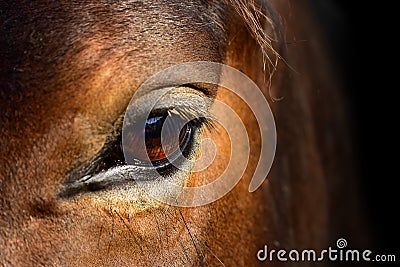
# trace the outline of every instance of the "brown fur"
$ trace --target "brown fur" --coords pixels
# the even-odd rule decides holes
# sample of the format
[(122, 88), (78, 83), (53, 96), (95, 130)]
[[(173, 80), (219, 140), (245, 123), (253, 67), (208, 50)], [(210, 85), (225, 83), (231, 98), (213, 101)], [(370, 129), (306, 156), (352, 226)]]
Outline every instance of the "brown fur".
[[(349, 144), (342, 93), (325, 59), (318, 30), (313, 23), (306, 1), (278, 1), (273, 5), (263, 0), (264, 9), (260, 9), (260, 3), (249, 1), (177, 1), (167, 0), (143, 4), (131, 1), (42, 1), (38, 2), (24, 1), (1, 3), (0, 76), (1, 124), (0, 135), (0, 262), (6, 266), (116, 266), (132, 266), (219, 265), (221, 260), (226, 266), (254, 266), (258, 264), (256, 253), (265, 243), (287, 248), (324, 248), (339, 236), (349, 234), (357, 238), (353, 226), (358, 226), (356, 215), (348, 215), (355, 210), (354, 184), (350, 178), (351, 152), (345, 149)], [(60, 199), (57, 195), (69, 172), (95, 155), (101, 148), (107, 137), (114, 129), (114, 123), (125, 109), (135, 89), (150, 75), (166, 67), (183, 62), (197, 60), (224, 62), (246, 73), (264, 90), (266, 96), (283, 97), (279, 102), (270, 101), (277, 122), (278, 142), (277, 156), (268, 182), (254, 194), (246, 191), (256, 163), (260, 142), (255, 121), (246, 105), (221, 88), (216, 97), (232, 105), (243, 119), (248, 130), (255, 137), (251, 140), (252, 156), (245, 176), (232, 192), (216, 202), (200, 208), (150, 207), (143, 212), (122, 201), (99, 197), (95, 192), (68, 199)], [(192, 175), (193, 184), (200, 184), (222, 170), (229, 153), (229, 141), (225, 135), (215, 136), (222, 155), (206, 174)], [(284, 54), (281, 45), (281, 31), (290, 44)], [(275, 73), (273, 82), (269, 83), (269, 71), (263, 71), (266, 63)], [(285, 60), (276, 65), (277, 51)], [(280, 19), (273, 19), (272, 8), (280, 15)], [(346, 216), (348, 223), (340, 225), (342, 216)], [(296, 40), (308, 40), (298, 44)], [(282, 20), (283, 28), (277, 22)], [(340, 193), (342, 198), (334, 197)]]

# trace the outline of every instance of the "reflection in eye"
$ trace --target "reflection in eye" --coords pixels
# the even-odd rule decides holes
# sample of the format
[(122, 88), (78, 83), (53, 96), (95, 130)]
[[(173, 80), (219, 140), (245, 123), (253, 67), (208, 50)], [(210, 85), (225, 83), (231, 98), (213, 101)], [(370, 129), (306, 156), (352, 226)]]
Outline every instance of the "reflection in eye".
[[(167, 161), (167, 157), (169, 158), (180, 151), (185, 151), (191, 138), (192, 133), (193, 123), (191, 122), (185, 124), (181, 116), (170, 114), (166, 111), (161, 112), (153, 112), (146, 120), (145, 132), (144, 133), (133, 130), (128, 133), (128, 139), (130, 142), (124, 146), (125, 155), (127, 155), (131, 158), (142, 162), (146, 162), (150, 159), (152, 165), (157, 167)], [(136, 148), (141, 147), (139, 142), (144, 142), (141, 138), (144, 135), (146, 152)], [(179, 132), (178, 144), (173, 143), (175, 139)], [(168, 116), (171, 116), (169, 123), (165, 123)], [(162, 145), (161, 136), (163, 132), (163, 143)], [(180, 125), (184, 125), (182, 129), (180, 129)]]

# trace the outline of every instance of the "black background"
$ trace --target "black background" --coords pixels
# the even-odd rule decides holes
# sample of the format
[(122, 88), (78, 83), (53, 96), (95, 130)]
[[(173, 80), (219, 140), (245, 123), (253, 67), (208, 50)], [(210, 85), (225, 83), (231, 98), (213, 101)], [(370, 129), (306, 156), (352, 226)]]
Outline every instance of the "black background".
[(393, 43), (390, 33), (383, 32), (389, 30), (388, 13), (383, 11), (376, 4), (368, 6), (367, 2), (360, 2), (340, 0), (313, 0), (315, 10), (329, 41), (333, 63), (337, 66), (344, 78), (346, 92), (352, 111), (351, 117), (355, 155), (358, 160), (363, 205), (366, 212), (366, 222), (370, 227), (372, 250), (385, 254), (396, 254), (397, 262), (399, 258), (397, 238), (400, 225), (397, 218), (400, 191), (397, 187), (396, 179), (400, 178), (396, 170), (400, 163), (395, 162), (400, 158), (397, 151), (394, 125), (400, 122), (396, 115), (396, 109), (400, 107), (396, 102), (393, 91), (398, 89), (397, 83), (389, 80), (393, 77), (389, 61), (395, 66), (394, 51), (387, 44)]

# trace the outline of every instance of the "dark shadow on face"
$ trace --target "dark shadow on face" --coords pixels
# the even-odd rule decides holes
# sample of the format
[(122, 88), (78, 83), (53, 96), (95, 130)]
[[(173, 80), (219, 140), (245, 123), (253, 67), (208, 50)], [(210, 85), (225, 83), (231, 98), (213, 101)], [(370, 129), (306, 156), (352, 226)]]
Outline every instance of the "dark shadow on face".
[[(394, 169), (396, 165), (388, 154), (388, 148), (393, 146), (390, 130), (392, 126), (384, 123), (380, 118), (387, 118), (394, 114), (396, 104), (391, 103), (389, 88), (384, 86), (387, 75), (381, 73), (383, 64), (380, 60), (378, 54), (380, 40), (373, 38), (368, 40), (371, 33), (372, 25), (380, 24), (379, 11), (375, 9), (372, 13), (363, 5), (356, 5), (348, 1), (338, 0), (330, 1), (314, 1), (315, 12), (321, 24), (326, 36), (332, 60), (343, 79), (347, 99), (348, 97), (351, 114), (348, 115), (353, 126), (352, 132), (353, 136), (353, 147), (358, 164), (359, 180), (362, 195), (361, 200), (362, 207), (366, 212), (366, 226), (370, 228), (372, 239), (370, 249), (382, 253), (395, 254), (395, 248), (399, 246), (394, 234), (399, 225), (393, 215), (398, 208), (394, 205), (399, 202), (395, 198), (396, 194), (392, 180), (396, 175)], [(388, 56), (390, 61), (390, 52)]]

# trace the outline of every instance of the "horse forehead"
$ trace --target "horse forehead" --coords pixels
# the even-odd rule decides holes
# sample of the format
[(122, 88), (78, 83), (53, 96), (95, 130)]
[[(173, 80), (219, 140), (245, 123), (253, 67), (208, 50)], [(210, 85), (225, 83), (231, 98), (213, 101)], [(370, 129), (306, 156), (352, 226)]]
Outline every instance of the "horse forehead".
[[(2, 120), (15, 121), (15, 114), (29, 113), (15, 110), (30, 108), (29, 114), (39, 108), (32, 108), (31, 103), (40, 103), (40, 110), (51, 110), (46, 104), (56, 103), (57, 96), (62, 95), (64, 107), (67, 105), (66, 99), (70, 99), (77, 95), (85, 95), (88, 90), (92, 91), (91, 95), (105, 93), (105, 88), (109, 94), (114, 89), (103, 85), (113, 78), (122, 80), (133, 89), (153, 73), (171, 65), (187, 61), (202, 60), (221, 61), (225, 37), (222, 9), (220, 1), (169, 1), (51, 1), (46, 3), (25, 1), (9, 2), (3, 4), (0, 20), (0, 56), (2, 63), (0, 67), (0, 91)], [(102, 88), (102, 92), (95, 91)]]
[(204, 5), (202, 1), (197, 3), (190, 1), (123, 1), (63, 1), (31, 2), (17, 1), (17, 3), (7, 2), (2, 5), (2, 12), (0, 18), (2, 37), (2, 47), (9, 43), (14, 45), (9, 53), (23, 46), (25, 54), (29, 53), (28, 44), (32, 50), (40, 45), (41, 50), (46, 49), (50, 38), (59, 50), (63, 47), (67, 48), (83, 39), (99, 36), (113, 40), (120, 45), (129, 44), (133, 41), (137, 42), (145, 37), (151, 40), (157, 40), (165, 34), (172, 38), (168, 41), (179, 41), (171, 37), (178, 37), (181, 33), (190, 34), (199, 29), (203, 31), (208, 29), (213, 35), (209, 37), (219, 40), (222, 36), (223, 26), (221, 22), (224, 11), (220, 3)]
[[(0, 32), (2, 37), (0, 44), (0, 55), (3, 64), (0, 68), (1, 80), (10, 82), (10, 78), (24, 77), (34, 82), (33, 74), (41, 77), (37, 79), (42, 81), (54, 76), (60, 65), (65, 64), (63, 71), (67, 70), (74, 71), (69, 65), (71, 61), (79, 66), (86, 67), (86, 71), (98, 66), (102, 61), (126, 58), (130, 59), (136, 64), (144, 64), (149, 57), (159, 57), (161, 52), (165, 56), (180, 54), (189, 57), (194, 54), (207, 56), (211, 51), (216, 55), (220, 52), (221, 40), (225, 38), (223, 15), (224, 11), (220, 3), (214, 3), (211, 8), (211, 1), (203, 1), (193, 2), (169, 0), (164, 1), (53, 1), (42, 3), (19, 1), (15, 3), (8, 2), (3, 5), (0, 17)], [(36, 69), (28, 72), (29, 68)], [(114, 57), (118, 54), (119, 58)]]

